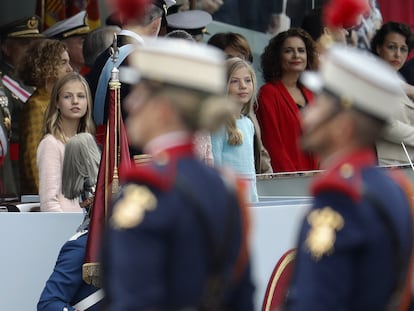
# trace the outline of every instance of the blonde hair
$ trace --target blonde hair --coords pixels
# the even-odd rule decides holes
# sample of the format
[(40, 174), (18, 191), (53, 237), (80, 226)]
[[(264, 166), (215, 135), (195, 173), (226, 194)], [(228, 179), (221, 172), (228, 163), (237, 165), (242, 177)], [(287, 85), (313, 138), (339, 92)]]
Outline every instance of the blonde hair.
[(51, 134), (55, 137), (60, 140), (64, 143), (66, 143), (63, 132), (62, 127), (62, 122), (59, 110), (58, 109), (58, 102), (61, 90), (67, 83), (75, 81), (79, 81), (84, 87), (87, 99), (87, 110), (84, 116), (80, 120), (78, 128), (76, 133), (85, 132), (93, 134), (95, 133), (95, 127), (94, 122), (92, 116), (92, 99), (90, 89), (88, 83), (79, 73), (73, 72), (64, 76), (57, 81), (54, 86), (51, 94), (50, 101), (45, 113), (44, 124), (44, 135)]
[[(255, 72), (253, 68), (249, 62), (237, 57), (228, 59), (226, 62), (227, 68), (227, 91), (229, 91), (230, 82), (234, 72), (242, 68), (248, 69), (252, 81), (253, 87), (253, 93), (251, 98), (248, 102), (243, 105), (241, 112), (243, 116), (248, 116), (257, 100), (257, 81)], [(241, 131), (237, 128), (236, 121), (236, 117), (232, 116), (226, 123), (226, 128), (228, 135), (228, 144), (235, 146), (243, 144), (243, 136)]]

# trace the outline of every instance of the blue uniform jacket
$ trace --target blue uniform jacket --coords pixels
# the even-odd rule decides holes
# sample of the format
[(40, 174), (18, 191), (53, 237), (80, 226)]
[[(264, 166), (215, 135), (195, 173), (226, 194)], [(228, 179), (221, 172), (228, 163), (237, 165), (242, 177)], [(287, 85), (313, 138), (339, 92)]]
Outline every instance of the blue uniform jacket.
[(382, 169), (374, 168), (375, 160), (372, 150), (362, 150), (343, 159), (330, 170), (315, 180), (311, 189), (315, 199), (309, 213), (304, 221), (300, 232), (295, 269), (287, 299), (287, 310), (293, 311), (324, 311), (371, 311), (384, 310), (398, 281), (398, 276), (402, 273), (407, 276), (405, 269), (410, 261), (413, 235), (412, 218), (406, 195), (400, 185)]
[[(84, 262), (85, 252), (88, 235), (86, 231), (78, 236), (75, 236), (64, 244), (60, 251), (54, 270), (46, 283), (39, 300), (37, 307), (37, 311), (60, 311), (67, 307), (67, 311), (75, 310), (72, 306), (93, 293), (99, 289), (84, 282), (82, 278), (82, 266)], [(89, 311), (99, 310), (100, 302), (87, 309)]]
[[(199, 305), (206, 279), (209, 254), (204, 231), (199, 219), (184, 192), (190, 193), (199, 203), (199, 207), (214, 237), (214, 244), (223, 243), (227, 246), (224, 267), (224, 280), (229, 281), (222, 301), (227, 310), (253, 310), (253, 290), (248, 261), (240, 271), (237, 281), (233, 277), (236, 259), (240, 253), (243, 227), (238, 202), (234, 194), (215, 170), (202, 164), (191, 152), (185, 152), (178, 150), (168, 150), (161, 160), (131, 171), (124, 178), (125, 183), (119, 197), (115, 200), (104, 241), (103, 260), (104, 287), (109, 309), (115, 311), (140, 310), (172, 310), (187, 307), (195, 307)], [(232, 207), (237, 211), (232, 220), (231, 240), (226, 242), (226, 216)], [(178, 190), (176, 185), (177, 179), (184, 180), (184, 189)], [(137, 196), (133, 194), (136, 189)]]

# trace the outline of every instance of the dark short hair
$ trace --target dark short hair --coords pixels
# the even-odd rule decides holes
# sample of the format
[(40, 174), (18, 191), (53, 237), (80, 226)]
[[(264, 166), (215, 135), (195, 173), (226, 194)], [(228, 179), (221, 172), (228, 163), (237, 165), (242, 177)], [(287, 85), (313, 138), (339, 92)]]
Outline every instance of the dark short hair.
[(225, 32), (227, 33), (221, 32), (223, 33), (216, 33), (208, 40), (207, 44), (214, 46), (224, 51), (226, 48), (230, 47), (240, 52), (241, 55), (243, 55), (244, 59), (250, 62), (253, 62), (253, 57), (251, 48), (246, 38), (242, 35), (238, 33), (230, 32)]
[(414, 46), (414, 39), (413, 34), (410, 27), (404, 23), (396, 22), (391, 21), (384, 24), (382, 26), (375, 34), (371, 41), (371, 52), (378, 56), (377, 49), (378, 47), (384, 44), (385, 39), (388, 34), (393, 33), (397, 33), (405, 37), (405, 40), (410, 53)]

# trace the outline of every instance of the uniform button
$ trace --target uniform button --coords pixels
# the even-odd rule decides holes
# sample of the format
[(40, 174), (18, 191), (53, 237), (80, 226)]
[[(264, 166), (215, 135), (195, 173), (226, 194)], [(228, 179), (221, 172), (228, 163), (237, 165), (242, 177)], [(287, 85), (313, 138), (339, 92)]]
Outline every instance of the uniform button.
[(354, 174), (354, 168), (351, 164), (347, 163), (346, 163), (342, 165), (340, 169), (340, 174), (343, 178), (347, 179), (352, 177)]

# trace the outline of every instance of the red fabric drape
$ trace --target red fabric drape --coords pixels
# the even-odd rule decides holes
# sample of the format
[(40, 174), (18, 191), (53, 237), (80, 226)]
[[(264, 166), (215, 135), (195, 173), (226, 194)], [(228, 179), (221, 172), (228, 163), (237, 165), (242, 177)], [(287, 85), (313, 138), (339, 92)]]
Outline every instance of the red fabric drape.
[(377, 0), (378, 4), (384, 20), (384, 22), (393, 21), (401, 22), (405, 23), (409, 25), (414, 29), (414, 1), (410, 0), (392, 0), (394, 1), (386, 0)]
[[(384, 22), (392, 21), (401, 22), (410, 26), (414, 32), (414, 0), (392, 0), (394, 1), (386, 0), (377, 0)], [(409, 55), (409, 59), (414, 57), (414, 51)]]

